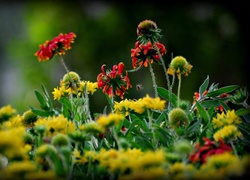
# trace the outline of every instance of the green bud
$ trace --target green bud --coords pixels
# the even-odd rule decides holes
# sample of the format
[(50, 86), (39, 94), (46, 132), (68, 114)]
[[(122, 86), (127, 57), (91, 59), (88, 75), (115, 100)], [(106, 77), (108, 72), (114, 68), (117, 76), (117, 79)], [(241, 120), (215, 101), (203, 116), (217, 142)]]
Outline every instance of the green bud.
[(170, 111), (168, 116), (170, 125), (172, 125), (170, 126), (174, 128), (177, 127), (183, 127), (187, 125), (188, 123), (188, 119), (186, 113), (183, 109), (179, 108), (175, 108)]
[(64, 134), (59, 133), (57, 134), (56, 135), (52, 137), (52, 142), (51, 140), (52, 145), (60, 147), (65, 146), (69, 146), (70, 142), (68, 136)]
[(24, 111), (23, 116), (25, 125), (33, 125), (35, 121), (36, 122), (38, 118), (38, 116), (33, 113), (32, 110), (29, 110), (25, 112)]

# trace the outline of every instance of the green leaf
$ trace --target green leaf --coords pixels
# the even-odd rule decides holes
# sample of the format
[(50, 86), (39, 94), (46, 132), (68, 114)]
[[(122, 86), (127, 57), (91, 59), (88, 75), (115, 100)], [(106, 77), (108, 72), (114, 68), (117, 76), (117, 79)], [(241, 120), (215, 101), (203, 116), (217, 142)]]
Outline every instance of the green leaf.
[(166, 146), (169, 146), (171, 143), (172, 136), (171, 135), (169, 132), (169, 131), (166, 130), (155, 124), (154, 125), (154, 134), (155, 132), (158, 137), (160, 141), (160, 143), (161, 143)]
[(42, 89), (44, 94), (46, 98), (50, 109), (54, 108), (53, 107), (53, 104), (51, 99), (49, 95), (47, 90), (46, 89), (44, 85), (42, 85)]
[(205, 89), (206, 91), (209, 83), (209, 76), (207, 76), (207, 77), (199, 88), (199, 93), (202, 98), (204, 91), (205, 93)]
[(225, 93), (229, 93), (233, 91), (239, 87), (238, 85), (229, 85), (231, 86), (226, 86), (210, 92), (208, 92), (206, 96), (209, 97), (214, 97), (219, 96)]
[(68, 98), (62, 97), (62, 99), (61, 97), (59, 101), (63, 106), (63, 107), (69, 110), (73, 109), (72, 108), (72, 106), (70, 100)]
[(35, 93), (36, 97), (40, 104), (40, 107), (44, 110), (49, 110), (50, 108), (48, 106), (46, 101), (44, 97), (41, 93), (36, 90), (35, 89)]
[(219, 101), (220, 100), (214, 99), (216, 100), (206, 100), (199, 103), (206, 108), (210, 108), (212, 106), (216, 107), (220, 105), (221, 105)]
[(32, 108), (31, 107), (32, 112), (37, 115), (39, 116), (46, 117), (55, 115), (54, 111), (44, 111)]
[(167, 100), (176, 107), (177, 105), (177, 100), (178, 100), (177, 96), (173, 93), (162, 87), (157, 87), (157, 91), (159, 95), (163, 98)]
[(247, 109), (243, 108), (245, 109), (241, 108), (243, 109), (239, 109), (235, 111), (235, 112), (237, 116), (241, 116), (246, 115), (250, 113), (250, 109), (249, 108)]
[(167, 119), (167, 114), (164, 110), (158, 117), (156, 120), (156, 124), (158, 124), (158, 125), (163, 121)]
[(134, 119), (128, 128), (126, 133), (125, 136), (127, 136), (130, 132), (131, 131), (136, 127), (136, 125), (140, 124), (141, 120), (139, 119), (135, 119), (135, 121)]
[(209, 115), (202, 105), (197, 101), (196, 102), (196, 106), (198, 110), (200, 115), (205, 121), (205, 123), (208, 123), (210, 119)]
[(195, 132), (200, 131), (200, 128), (199, 128), (202, 122), (201, 120), (193, 120), (187, 127), (187, 131), (185, 132), (190, 133), (191, 133)]

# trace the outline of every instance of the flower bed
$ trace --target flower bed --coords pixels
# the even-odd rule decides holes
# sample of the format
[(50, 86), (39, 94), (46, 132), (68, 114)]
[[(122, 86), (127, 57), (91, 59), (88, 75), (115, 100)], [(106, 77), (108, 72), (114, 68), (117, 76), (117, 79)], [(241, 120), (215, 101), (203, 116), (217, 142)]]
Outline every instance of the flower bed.
[[(190, 74), (193, 67), (183, 56), (174, 56), (167, 67), (163, 58), (167, 51), (166, 47), (159, 41), (162, 32), (153, 20), (143, 20), (137, 27), (137, 38), (134, 46), (131, 50), (132, 70), (126, 70), (124, 62), (117, 62), (110, 68), (104, 65), (100, 68), (101, 72), (97, 74), (96, 83), (81, 79), (77, 72), (69, 71), (64, 61), (63, 56), (70, 48), (76, 37), (75, 33), (61, 34), (51, 40), (47, 40), (35, 54), (40, 62), (50, 61), (54, 56), (58, 56), (65, 70), (65, 74), (51, 93), (47, 92), (46, 88), (42, 85), (42, 92), (34, 91), (41, 108), (31, 107), (22, 114), (17, 114), (15, 109), (11, 105), (7, 105), (0, 108), (0, 179), (140, 179), (231, 179), (248, 177), (250, 164), (249, 150), (250, 146), (250, 128), (249, 105), (247, 104), (248, 92), (246, 88), (233, 85), (221, 87), (217, 84), (209, 82), (209, 75), (194, 93), (192, 102), (185, 101), (180, 98), (182, 77)], [(147, 94), (143, 97), (138, 99), (126, 99), (126, 93), (132, 86), (129, 74), (138, 72), (142, 68), (148, 68), (152, 80), (153, 98)], [(94, 96), (95, 92), (100, 90), (106, 96), (107, 104), (101, 113), (91, 113), (89, 96)], [(153, 68), (155, 64), (160, 65), (165, 73), (166, 87), (158, 87)], [(60, 102), (60, 107), (54, 107), (53, 101)], [(176, 84), (178, 92), (172, 92)]]

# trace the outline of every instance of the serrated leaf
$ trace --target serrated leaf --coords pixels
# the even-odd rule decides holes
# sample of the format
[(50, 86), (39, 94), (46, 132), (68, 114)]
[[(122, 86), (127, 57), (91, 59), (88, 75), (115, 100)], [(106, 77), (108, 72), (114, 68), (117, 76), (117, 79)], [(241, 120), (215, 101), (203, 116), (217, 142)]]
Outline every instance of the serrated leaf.
[(176, 95), (172, 92), (171, 92), (168, 90), (162, 87), (157, 87), (157, 91), (160, 96), (168, 101), (176, 107), (177, 105), (177, 101), (178, 99)]
[(205, 89), (206, 91), (209, 83), (209, 76), (207, 76), (207, 77), (199, 88), (199, 92), (200, 96), (203, 96), (203, 94), (205, 91)]
[(209, 97), (214, 97), (219, 96), (225, 93), (229, 93), (233, 91), (239, 87), (238, 85), (229, 85), (231, 86), (226, 86), (210, 92), (208, 92), (206, 96)]

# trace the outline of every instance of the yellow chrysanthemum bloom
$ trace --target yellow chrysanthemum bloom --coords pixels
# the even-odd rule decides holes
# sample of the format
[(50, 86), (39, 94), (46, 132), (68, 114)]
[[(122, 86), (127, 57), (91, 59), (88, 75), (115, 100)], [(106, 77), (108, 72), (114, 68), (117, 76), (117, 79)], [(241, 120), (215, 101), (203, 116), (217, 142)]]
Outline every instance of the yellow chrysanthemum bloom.
[(104, 128), (108, 128), (115, 125), (119, 124), (123, 119), (124, 121), (124, 116), (120, 114), (115, 114), (111, 113), (108, 115), (101, 115), (96, 121), (100, 126)]
[(6, 121), (15, 115), (16, 111), (17, 110), (13, 109), (11, 105), (7, 105), (0, 108), (0, 124), (5, 121)]
[(164, 167), (152, 167), (148, 169), (144, 169), (130, 173), (131, 174), (126, 174), (119, 176), (119, 180), (135, 180), (139, 179), (148, 180), (169, 179), (168, 173)]
[(132, 110), (137, 113), (142, 114), (144, 111), (145, 113), (146, 108), (144, 107), (144, 103), (142, 98), (138, 99), (138, 100), (133, 102), (133, 104), (132, 102), (130, 106), (131, 110)]
[(135, 160), (131, 165), (131, 168), (135, 171), (146, 168), (151, 167), (160, 166), (164, 164), (165, 160), (164, 151), (162, 149), (158, 149), (155, 151), (147, 151), (143, 153), (143, 155), (136, 158), (136, 162)]
[(129, 113), (129, 110), (130, 112), (132, 108), (131, 107), (131, 103), (132, 105), (134, 101), (133, 100), (125, 99), (123, 100), (119, 101), (121, 102), (116, 102), (115, 100), (114, 105), (114, 112), (118, 114), (124, 114), (126, 117)]
[(9, 158), (23, 156), (24, 148), (24, 140), (25, 128), (23, 127), (15, 127), (17, 128), (12, 128), (9, 130), (4, 131), (0, 131), (0, 154), (2, 154)]
[(224, 127), (222, 126), (229, 125), (236, 125), (242, 123), (242, 122), (241, 118), (236, 115), (234, 110), (228, 110), (226, 114), (223, 112), (220, 114), (218, 113), (216, 118), (213, 118), (212, 122), (214, 127), (217, 128)]
[(153, 98), (151, 98), (147, 93), (146, 97), (143, 98), (143, 102), (145, 107), (149, 109), (158, 110), (164, 110), (166, 101), (165, 100), (161, 100), (159, 97)]
[(72, 155), (75, 156), (74, 162), (72, 163), (77, 164), (83, 164), (83, 165), (87, 163), (88, 161), (88, 159), (86, 157), (82, 156), (80, 151), (78, 149), (77, 151), (74, 151), (73, 150)]
[(68, 134), (66, 133), (72, 132), (76, 130), (76, 128), (73, 122), (71, 121), (67, 121), (69, 120), (62, 115), (58, 115), (60, 116), (56, 116), (44, 118), (40, 118), (35, 122), (35, 126), (45, 126), (46, 128), (45, 136), (47, 136), (52, 137), (54, 134), (59, 133)]
[(180, 56), (175, 56), (177, 57), (173, 58), (167, 71), (167, 73), (171, 75), (175, 75), (176, 74), (180, 79), (181, 74), (186, 75), (184, 76), (188, 76), (189, 73), (191, 73), (191, 70), (193, 66), (187, 62), (187, 61), (184, 57)]
[(213, 137), (214, 137), (215, 141), (219, 141), (221, 139), (225, 141), (228, 141), (236, 139), (237, 137), (242, 138), (243, 135), (241, 133), (237, 128), (235, 125), (228, 125), (226, 126), (225, 126), (216, 132)]
[(191, 164), (185, 164), (181, 162), (177, 162), (175, 163), (171, 166), (170, 167), (169, 172), (168, 170), (170, 179), (192, 179), (192, 178), (196, 171), (195, 167)]
[(54, 100), (60, 100), (60, 99), (63, 94), (62, 88), (61, 87), (57, 87), (53, 89), (55, 90), (51, 93), (53, 94)]
[(4, 127), (8, 129), (14, 128), (17, 127), (23, 127), (24, 125), (24, 120), (22, 116), (18, 114), (18, 115), (15, 116), (9, 119), (8, 121), (4, 122)]
[(88, 94), (91, 93), (93, 95), (96, 90), (97, 90), (98, 86), (97, 82), (83, 81), (81, 81), (80, 84), (79, 91), (82, 91), (84, 94), (85, 88), (86, 85), (86, 90)]
[(147, 93), (146, 97), (138, 99), (137, 101), (131, 102), (130, 106), (131, 110), (135, 111), (136, 112), (141, 114), (142, 113), (146, 111), (146, 109), (160, 110), (164, 110), (166, 101), (165, 100), (161, 100), (159, 97), (153, 98), (151, 98)]
[(209, 177), (208, 175), (210, 175), (210, 178), (215, 179), (221, 179), (219, 178), (223, 177), (223, 179), (228, 179), (225, 177), (231, 176), (231, 177), (235, 176), (236, 177), (241, 175), (244, 173), (244, 169), (240, 160), (234, 155), (230, 153), (224, 153), (220, 154), (216, 154), (208, 158), (208, 159), (207, 163), (203, 164), (202, 165), (200, 169), (200, 174), (198, 175), (202, 176)]
[(23, 175), (31, 172), (35, 172), (37, 168), (35, 163), (31, 162), (33, 161), (28, 161), (26, 160), (24, 161), (16, 161), (9, 164), (6, 170), (7, 172), (7, 174), (14, 175), (12, 176), (16, 177), (25, 176)]

